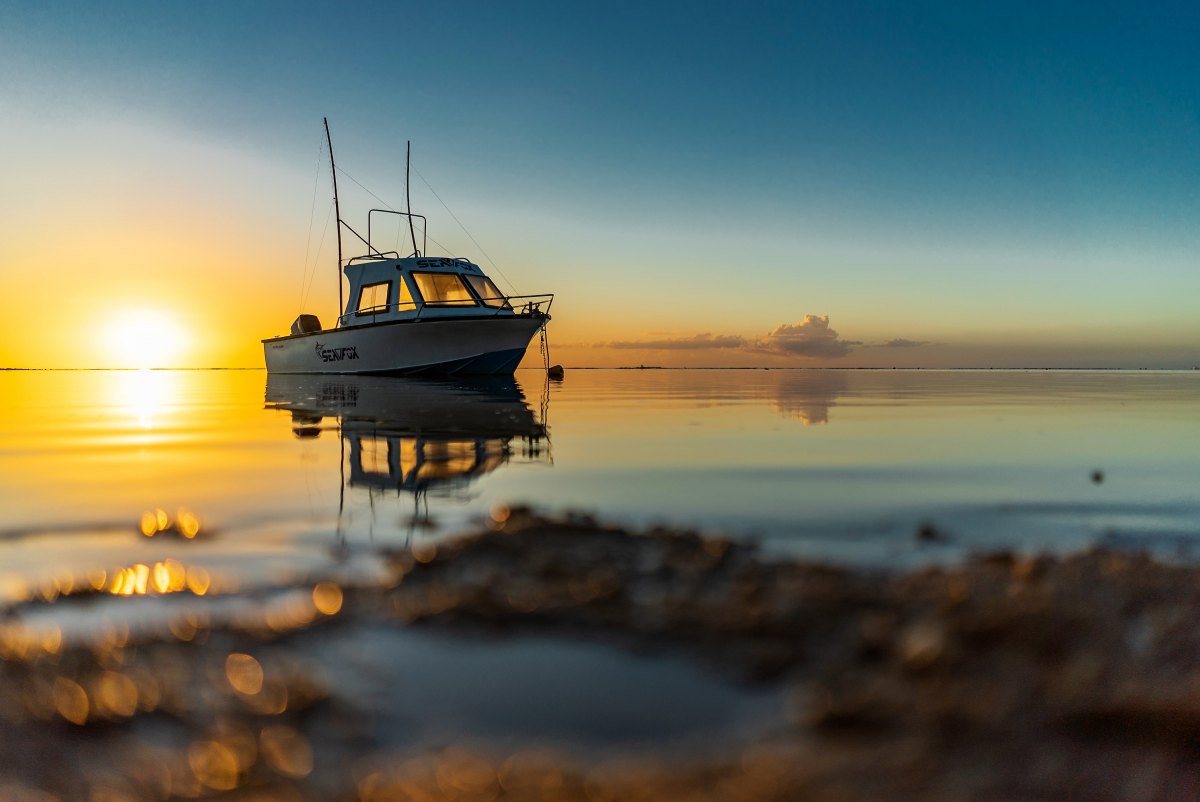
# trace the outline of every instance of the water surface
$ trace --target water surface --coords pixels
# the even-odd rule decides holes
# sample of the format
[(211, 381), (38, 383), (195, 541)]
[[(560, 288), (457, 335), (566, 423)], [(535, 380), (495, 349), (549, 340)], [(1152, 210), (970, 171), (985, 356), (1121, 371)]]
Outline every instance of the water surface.
[[(524, 502), (551, 511), (589, 511), (606, 520), (638, 525), (673, 524), (760, 542), (765, 551), (887, 568), (954, 560), (975, 549), (1069, 550), (1100, 544), (1192, 560), (1200, 543), (1200, 373), (843, 371), (573, 371), (557, 384), (532, 371), (501, 381), (439, 381), (338, 377), (268, 377), (261, 371), (2, 372), (0, 381), (0, 605), (7, 611), (0, 638), (5, 659), (56, 655), (67, 641), (118, 651), (141, 635), (189, 643), (203, 631), (294, 630), (341, 609), (342, 588), (377, 584), (386, 552), (412, 550), (418, 560), (443, 538), (480, 527), (497, 507)], [(510, 750), (542, 745), (589, 754), (701, 754), (708, 746), (724, 751), (785, 726), (786, 687), (745, 684), (675, 654), (631, 651), (612, 638), (585, 639), (569, 633), (447, 630), (369, 625), (352, 616), (300, 636), (254, 643), (258, 659), (297, 661), (326, 679), (339, 709), (353, 711), (352, 719), (312, 724), (333, 761), (344, 740), (407, 753), (468, 740)], [(140, 734), (140, 718), (120, 732)], [(195, 732), (173, 735), (184, 746)]]
[[(0, 595), (11, 602), (45, 585), (170, 559), (206, 571), (214, 588), (247, 592), (333, 571), (370, 575), (372, 555), (475, 527), (496, 504), (526, 503), (552, 510), (584, 510), (621, 522), (679, 524), (762, 541), (766, 548), (834, 560), (894, 567), (990, 547), (1063, 550), (1099, 543), (1188, 555), (1200, 539), (1200, 374), (1192, 372), (827, 371), (596, 371), (576, 370), (559, 384), (522, 370), (514, 381), (448, 382), (346, 377), (270, 377), (259, 371), (0, 372), (0, 395), (7, 407), (0, 419)], [(923, 525), (941, 536), (931, 543), (913, 537)]]

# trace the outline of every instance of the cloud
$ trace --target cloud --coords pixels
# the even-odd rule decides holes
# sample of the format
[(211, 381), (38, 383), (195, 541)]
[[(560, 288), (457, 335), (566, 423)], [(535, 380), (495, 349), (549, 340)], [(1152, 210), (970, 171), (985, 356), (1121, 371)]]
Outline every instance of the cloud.
[(704, 333), (686, 338), (672, 338), (657, 340), (614, 341), (601, 344), (605, 347), (617, 349), (685, 350), (726, 349), (735, 349), (744, 347), (747, 341), (743, 337), (735, 335), (713, 335), (709, 333)]
[(762, 337), (748, 338), (737, 335), (718, 335), (703, 333), (688, 337), (617, 341), (597, 343), (597, 347), (627, 350), (637, 349), (686, 351), (695, 350), (740, 350), (749, 353), (812, 358), (835, 358), (845, 356), (863, 342), (840, 339), (838, 333), (829, 326), (829, 317), (809, 314), (798, 322), (781, 324)]
[(828, 315), (820, 316), (808, 314), (799, 323), (779, 325), (764, 337), (747, 344), (750, 350), (792, 356), (836, 358), (847, 355), (856, 346), (862, 345), (861, 341), (841, 340), (836, 331), (830, 327)]
[(872, 347), (901, 348), (907, 348), (918, 347), (930, 344), (930, 341), (913, 340), (905, 338), (894, 338), (882, 342)]

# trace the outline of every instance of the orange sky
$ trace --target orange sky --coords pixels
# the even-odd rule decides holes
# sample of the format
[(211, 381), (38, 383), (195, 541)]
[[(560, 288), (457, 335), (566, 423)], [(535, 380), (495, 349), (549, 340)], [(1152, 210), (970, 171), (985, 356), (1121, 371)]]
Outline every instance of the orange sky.
[[(414, 163), (487, 251), (485, 256), (422, 183), (414, 179), (413, 207), (429, 215), (437, 250), (477, 261), (503, 289), (520, 293), (556, 292), (550, 335), (553, 360), (569, 366), (1160, 367), (1189, 368), (1200, 361), (1200, 333), (1193, 310), (1200, 286), (1194, 255), (1172, 240), (1153, 250), (982, 233), (977, 247), (959, 235), (919, 242), (882, 228), (822, 227), (813, 216), (782, 217), (753, 207), (726, 225), (688, 214), (688, 202), (662, 187), (663, 196), (631, 198), (629, 210), (603, 202), (582, 209), (577, 187), (553, 181), (554, 167), (524, 162), (525, 175), (491, 176), (471, 169), (506, 164), (504, 152), (446, 153), (434, 141), (414, 143)], [(64, 112), (20, 96), (9, 100), (0, 145), (7, 161), (0, 201), (1, 367), (260, 367), (263, 363), (260, 339), (284, 333), (300, 310), (334, 320), (337, 295), (333, 230), (326, 227), (331, 198), (319, 115), (304, 113), (304, 147), (278, 147), (263, 128), (202, 133), (150, 112), (122, 115), (92, 104)], [(395, 206), (403, 199), (403, 158), (393, 135), (333, 119), (338, 165)], [(375, 199), (343, 178), (343, 218), (360, 227)], [(534, 342), (526, 366), (540, 360)]]

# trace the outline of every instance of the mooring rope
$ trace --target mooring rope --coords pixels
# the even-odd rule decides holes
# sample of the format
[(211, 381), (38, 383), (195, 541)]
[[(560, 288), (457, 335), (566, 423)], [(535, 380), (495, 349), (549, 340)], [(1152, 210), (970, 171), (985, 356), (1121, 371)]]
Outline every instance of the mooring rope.
[(417, 168), (413, 167), (413, 170), (439, 202), (483, 255), (508, 286), (515, 296), (517, 292), (516, 288), (495, 262), (438, 194)]
[[(314, 177), (314, 183), (310, 211), (310, 218), (306, 240), (306, 245), (300, 290), (301, 291), (298, 314), (302, 313), (307, 296), (307, 291), (306, 287), (309, 283), (309, 258), (311, 247), (311, 237), (315, 215), (315, 205), (323, 158), (323, 142), (318, 146), (317, 159), (317, 165)], [(313, 266), (315, 273), (315, 258)]]
[[(330, 222), (332, 218), (334, 204), (331, 199), (325, 218), (325, 223), (317, 251), (314, 257), (313, 264), (314, 269), (307, 276), (306, 282), (302, 288), (301, 307), (301, 313), (310, 293), (313, 281), (317, 275), (316, 264), (319, 260), (328, 231)], [(342, 310), (338, 310), (338, 315), (340, 315)]]
[[(412, 170), (420, 179), (493, 268), (498, 276), (506, 283), (513, 294), (517, 292), (515, 285), (510, 281), (501, 269), (449, 207), (418, 169), (414, 166)], [(373, 192), (341, 167), (337, 167), (338, 171), (390, 211), (400, 213), (379, 196)], [(422, 234), (449, 255), (452, 250), (429, 235), (427, 230)]]
[[(398, 214), (402, 214), (388, 203), (365, 186), (342, 168), (338, 167), (338, 171), (358, 186), (387, 209)], [(440, 248), (450, 255), (451, 249), (438, 241), (428, 234), (427, 230), (423, 230), (423, 236), (432, 241)]]

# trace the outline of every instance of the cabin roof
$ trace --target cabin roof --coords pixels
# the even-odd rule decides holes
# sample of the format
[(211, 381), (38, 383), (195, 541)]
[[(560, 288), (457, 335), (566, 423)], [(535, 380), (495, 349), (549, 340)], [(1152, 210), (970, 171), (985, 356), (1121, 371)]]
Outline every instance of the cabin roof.
[(480, 275), (484, 274), (479, 266), (462, 257), (434, 257), (423, 256), (403, 258), (360, 258), (347, 264), (344, 269), (345, 273), (351, 280), (364, 274), (370, 275), (377, 274), (381, 271), (390, 271), (398, 269), (404, 271), (423, 270), (465, 273)]

